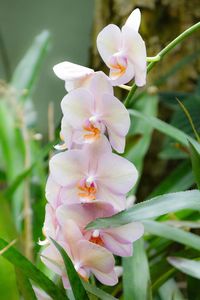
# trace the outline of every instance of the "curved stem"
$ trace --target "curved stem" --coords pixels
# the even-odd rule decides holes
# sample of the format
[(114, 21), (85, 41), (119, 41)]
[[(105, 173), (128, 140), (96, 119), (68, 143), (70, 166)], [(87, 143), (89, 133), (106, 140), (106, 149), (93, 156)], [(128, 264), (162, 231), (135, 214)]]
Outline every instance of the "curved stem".
[(146, 61), (149, 62), (156, 62), (160, 60), (161, 58), (159, 54), (158, 55), (151, 57), (146, 57)]
[[(177, 37), (164, 48), (155, 56), (160, 56), (160, 60), (168, 53), (177, 45), (183, 41), (186, 38), (199, 29), (200, 29), (200, 22), (199, 22), (187, 29)], [(137, 86), (134, 84), (126, 99), (125, 100), (124, 105), (127, 107), (129, 107), (133, 100), (133, 96), (136, 90), (137, 90)], [(147, 65), (147, 73), (156, 65), (158, 61), (153, 61)]]

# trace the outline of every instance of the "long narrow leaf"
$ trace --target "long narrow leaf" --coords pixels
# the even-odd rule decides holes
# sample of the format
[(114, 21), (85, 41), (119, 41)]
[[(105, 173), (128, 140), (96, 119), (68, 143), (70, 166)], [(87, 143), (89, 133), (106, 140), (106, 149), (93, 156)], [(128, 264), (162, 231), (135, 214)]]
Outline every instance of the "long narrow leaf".
[(55, 240), (51, 239), (54, 244), (60, 253), (63, 259), (68, 277), (70, 282), (73, 293), (76, 300), (82, 299), (87, 300), (89, 300), (88, 296), (83, 285), (81, 280), (78, 274), (75, 269), (73, 264), (71, 260), (65, 251)]
[(150, 198), (167, 193), (177, 192), (181, 191), (186, 190), (191, 187), (194, 182), (194, 177), (191, 168), (190, 162), (188, 161), (187, 161), (182, 163), (177, 167), (154, 189), (149, 196), (149, 198)]
[(148, 263), (146, 253), (144, 247), (144, 241), (141, 239), (134, 243), (134, 253), (132, 257), (128, 257), (123, 259), (123, 268), (127, 269), (126, 270), (123, 274), (124, 299), (124, 300), (141, 299), (150, 300), (151, 298), (150, 285), (150, 277)]
[(16, 269), (16, 277), (18, 288), (24, 299), (33, 300), (37, 300), (36, 296), (35, 295), (34, 291), (30, 282), (28, 278), (24, 275), (22, 271), (17, 268)]
[(179, 257), (168, 257), (168, 261), (172, 266), (176, 268), (182, 272), (195, 278), (200, 279), (200, 263), (199, 261), (195, 261), (190, 259), (187, 259)]
[(189, 139), (192, 140), (195, 145), (199, 150), (200, 152), (200, 145), (193, 139), (182, 131), (171, 125), (170, 125), (163, 121), (155, 117), (145, 115), (132, 109), (130, 110), (129, 111), (130, 115), (141, 119), (150, 126), (162, 133), (174, 139), (178, 142), (184, 146), (188, 147), (188, 141)]
[(168, 239), (182, 244), (193, 248), (197, 250), (200, 250), (200, 237), (192, 233), (186, 232), (183, 230), (166, 224), (162, 222), (150, 221), (143, 221), (143, 223), (145, 227), (145, 231), (154, 235)]
[(99, 298), (97, 299), (106, 300), (117, 300), (117, 298), (116, 298), (111, 295), (110, 295), (101, 289), (88, 283), (84, 282), (83, 281), (83, 285), (86, 290), (93, 295), (97, 296)]
[(170, 279), (168, 280), (167, 280), (165, 284), (161, 286), (159, 290), (159, 294), (161, 298), (161, 300), (184, 300), (184, 298), (177, 285), (175, 281), (176, 280)]
[(93, 229), (115, 227), (132, 222), (138, 220), (143, 220), (156, 217), (172, 212), (174, 212), (188, 208), (196, 210), (200, 210), (200, 192), (197, 190), (193, 190), (189, 191), (181, 192), (167, 194), (153, 198), (151, 199), (135, 205), (131, 208), (127, 210), (121, 212), (110, 218), (106, 218), (98, 219), (88, 224), (86, 228), (89, 229)]
[(200, 189), (200, 152), (199, 150), (191, 139), (189, 139), (190, 152), (191, 156), (192, 168), (194, 175), (196, 183), (197, 183), (198, 189)]
[[(35, 38), (33, 43), (23, 58), (18, 65), (14, 73), (11, 81), (11, 85), (12, 85), (18, 90), (22, 92), (26, 89), (26, 95), (30, 94), (30, 90), (33, 86), (33, 84), (37, 76), (38, 72), (40, 68), (49, 45), (50, 35), (48, 31), (43, 31)], [(27, 97), (25, 96), (25, 94), (23, 98)]]
[[(24, 275), (32, 280), (36, 283), (49, 295), (54, 299), (59, 299), (66, 300), (68, 299), (64, 292), (59, 288), (43, 273), (38, 269), (28, 260), (14, 248), (12, 247), (8, 247), (10, 248), (1, 255), (6, 258), (8, 260), (16, 267), (23, 271)], [(8, 244), (6, 241), (0, 238), (0, 250), (4, 249)]]

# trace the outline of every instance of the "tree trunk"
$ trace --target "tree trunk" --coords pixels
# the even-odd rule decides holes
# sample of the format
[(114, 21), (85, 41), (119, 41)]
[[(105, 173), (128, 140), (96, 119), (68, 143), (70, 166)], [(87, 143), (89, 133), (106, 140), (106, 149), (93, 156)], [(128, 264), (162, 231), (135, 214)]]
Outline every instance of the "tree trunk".
[[(93, 41), (91, 55), (91, 64), (96, 70), (101, 69), (107, 71), (98, 53), (96, 46), (96, 38), (101, 29), (110, 23), (113, 23), (121, 27), (134, 8), (139, 7), (142, 13), (142, 21), (140, 29), (141, 34), (146, 43), (148, 56), (155, 56), (166, 44), (172, 40), (187, 28), (199, 21), (200, 17), (200, 11), (199, 0), (146, 0), (96, 0), (95, 5), (95, 14), (93, 32)], [(155, 67), (148, 78), (148, 84), (150, 85), (155, 79), (160, 77), (169, 70), (179, 61), (184, 57), (192, 54), (198, 50), (200, 50), (200, 34), (196, 32), (193, 36), (186, 40), (161, 62), (159, 63), (159, 67)], [(170, 78), (167, 83), (167, 88), (172, 89), (192, 90), (199, 74), (200, 68), (200, 59), (193, 59), (192, 63), (187, 64), (180, 72)]]

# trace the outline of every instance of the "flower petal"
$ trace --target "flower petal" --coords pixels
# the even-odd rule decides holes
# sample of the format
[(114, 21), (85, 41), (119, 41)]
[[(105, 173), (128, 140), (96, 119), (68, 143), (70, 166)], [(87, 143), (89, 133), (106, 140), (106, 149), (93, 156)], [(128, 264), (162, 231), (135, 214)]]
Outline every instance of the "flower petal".
[(73, 139), (74, 131), (71, 125), (68, 123), (67, 118), (63, 117), (61, 121), (61, 130), (60, 134), (66, 145), (68, 149), (71, 149), (73, 144)]
[(139, 9), (138, 8), (134, 10), (133, 11), (128, 18), (124, 26), (127, 26), (131, 28), (136, 31), (140, 30), (139, 29), (139, 28), (141, 21), (141, 13)]
[[(125, 196), (122, 194), (117, 194), (117, 195), (114, 193), (107, 187), (103, 185), (100, 185), (98, 188), (97, 198), (101, 201), (107, 203), (105, 202), (109, 202), (112, 205), (115, 210), (115, 214), (116, 213), (120, 211), (125, 209)], [(99, 216), (98, 216), (99, 218), (101, 217)]]
[(118, 277), (114, 270), (109, 273), (104, 273), (96, 270), (92, 270), (93, 273), (100, 282), (106, 285), (112, 286), (117, 284), (118, 280)]
[(102, 247), (93, 243), (89, 242), (85, 240), (80, 240), (77, 245), (77, 247), (79, 250), (79, 258), (81, 263), (83, 267), (91, 269), (92, 271), (96, 270), (106, 274), (112, 271), (114, 267), (115, 262), (113, 256), (109, 251)]
[(119, 153), (123, 153), (125, 148), (125, 145), (126, 141), (125, 136), (122, 136), (115, 133), (117, 132), (108, 129), (108, 132), (109, 140), (113, 148), (114, 149)]
[(114, 25), (115, 24), (111, 24), (107, 26), (98, 34), (97, 39), (97, 47), (100, 54), (102, 58), (107, 65), (109, 64), (109, 60), (112, 55), (120, 50), (121, 46), (122, 46), (121, 31), (118, 26)]
[(116, 240), (110, 235), (105, 232), (105, 233), (102, 234), (101, 237), (104, 243), (106, 248), (114, 254), (120, 256), (124, 257), (133, 255), (132, 254), (132, 244), (124, 244)]
[(107, 76), (101, 71), (97, 72), (95, 72), (93, 76), (86, 82), (88, 83), (84, 85), (84, 87), (89, 89), (91, 93), (96, 97), (94, 98), (100, 98), (102, 94), (107, 93), (112, 95), (114, 94), (113, 89), (110, 78)]
[(56, 248), (51, 244), (45, 248), (41, 253), (41, 259), (43, 262), (48, 268), (52, 270), (57, 274), (61, 276), (63, 272), (62, 271), (64, 265), (63, 260), (60, 254)]
[(67, 228), (67, 224), (68, 220), (72, 220), (77, 224), (79, 228), (83, 229), (91, 220), (92, 222), (92, 217), (89, 211), (84, 208), (84, 205), (78, 204), (71, 204), (69, 205), (63, 205), (58, 208), (56, 212), (56, 215), (59, 223), (63, 228)]
[(83, 172), (87, 171), (87, 168), (88, 164), (87, 157), (84, 157), (83, 152), (79, 150), (70, 150), (54, 155), (50, 161), (50, 172), (52, 177), (56, 182), (62, 186), (69, 187), (71, 187), (77, 184), (79, 180), (83, 177), (85, 173)]
[(41, 289), (37, 287), (33, 286), (33, 289), (38, 300), (52, 300), (52, 298), (45, 292)]
[(74, 128), (82, 128), (84, 121), (90, 118), (94, 109), (94, 98), (91, 93), (87, 90), (83, 88), (79, 88), (70, 92), (69, 94), (64, 97), (61, 103), (62, 113), (63, 111), (64, 116), (69, 124)]
[[(134, 67), (131, 61), (129, 59), (127, 67), (124, 73), (117, 78), (116, 79), (112, 79), (111, 82), (113, 86), (117, 86), (128, 83), (131, 79), (132, 80), (135, 74)], [(111, 76), (111, 73), (110, 74)]]
[(142, 223), (137, 222), (133, 222), (128, 224), (120, 226), (121, 227), (109, 228), (105, 230), (105, 231), (109, 234), (116, 240), (121, 243), (132, 243), (141, 237), (144, 233), (144, 227)]
[(59, 195), (61, 187), (60, 185), (54, 181), (51, 175), (50, 175), (47, 180), (45, 192), (45, 195), (47, 200), (51, 205), (54, 209), (55, 208), (59, 205)]
[[(104, 109), (102, 113), (102, 117), (103, 121), (107, 128), (109, 133), (109, 139), (111, 136), (113, 131), (114, 136), (117, 135), (123, 138), (128, 132), (130, 125), (130, 119), (129, 114), (127, 110), (124, 106), (117, 98), (113, 96), (108, 94), (104, 94), (102, 98), (102, 102), (104, 107)], [(122, 144), (123, 142), (122, 148), (118, 146), (123, 153), (124, 147), (124, 142), (122, 138)]]
[(46, 204), (45, 211), (45, 219), (43, 227), (43, 231), (46, 237), (50, 237), (55, 239), (56, 235), (57, 225), (57, 221), (55, 213), (55, 211), (50, 204)]
[(135, 77), (135, 81), (136, 85), (141, 86), (145, 85), (146, 81), (146, 66), (147, 68), (146, 59), (146, 47), (144, 42), (142, 38), (139, 33), (129, 27), (125, 26), (123, 26), (122, 31), (123, 40), (124, 46), (123, 46), (129, 59), (134, 66)]
[(121, 195), (128, 192), (134, 185), (136, 182), (138, 177), (138, 173), (134, 165), (126, 159), (115, 154), (108, 154), (103, 156), (99, 159), (98, 170), (98, 177), (97, 181), (99, 182), (99, 185), (102, 185), (106, 187), (111, 191), (117, 194)]
[(65, 61), (58, 64), (53, 67), (53, 70), (57, 77), (63, 80), (71, 80), (78, 79), (85, 76), (92, 74), (95, 71), (91, 69), (83, 66), (66, 61)]

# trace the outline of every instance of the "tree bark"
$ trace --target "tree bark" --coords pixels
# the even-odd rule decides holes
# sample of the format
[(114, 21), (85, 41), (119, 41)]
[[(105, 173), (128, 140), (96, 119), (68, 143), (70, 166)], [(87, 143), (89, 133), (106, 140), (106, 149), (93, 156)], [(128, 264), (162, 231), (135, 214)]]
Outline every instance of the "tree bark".
[[(96, 46), (96, 38), (99, 32), (108, 24), (113, 23), (121, 27), (133, 9), (137, 7), (141, 9), (142, 15), (142, 20), (140, 30), (141, 35), (146, 43), (148, 56), (154, 56), (167, 44), (187, 28), (199, 21), (200, 17), (200, 11), (199, 0), (129, 0), (96, 0), (95, 5), (95, 11), (93, 31), (93, 41), (91, 53), (91, 65), (97, 70), (102, 69), (107, 72), (108, 70), (104, 65), (98, 53)], [(186, 56), (190, 55), (200, 49), (200, 33), (198, 32), (192, 36), (180, 45), (160, 63), (148, 77), (148, 84), (151, 85), (156, 78), (159, 78), (169, 70), (179, 61)], [(175, 89), (192, 90), (197, 79), (200, 68), (200, 58), (199, 58), (186, 65), (176, 75), (171, 77), (167, 83), (167, 88), (171, 89)]]

